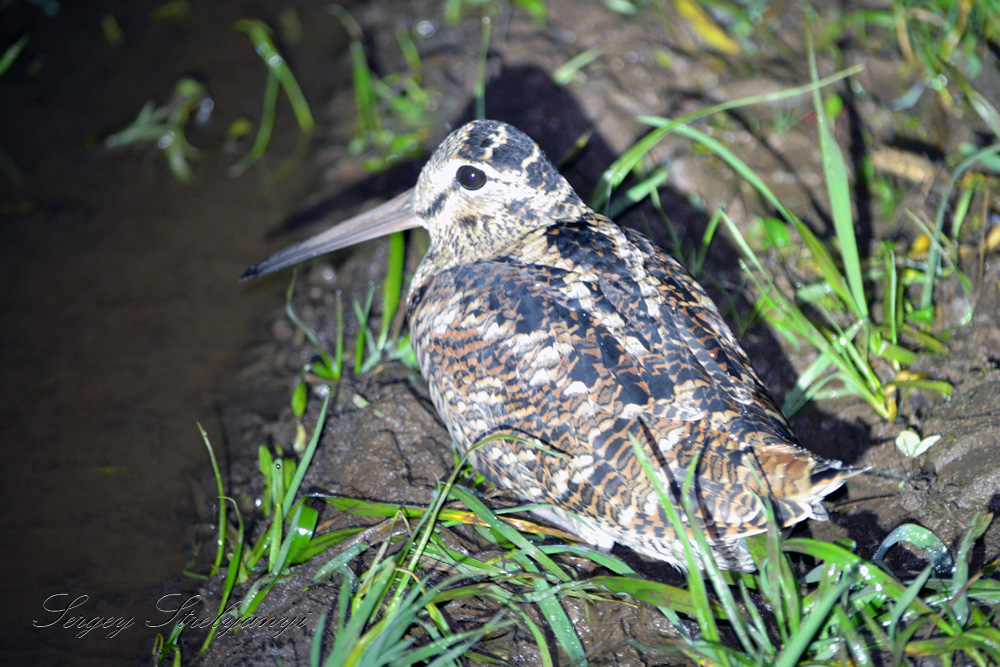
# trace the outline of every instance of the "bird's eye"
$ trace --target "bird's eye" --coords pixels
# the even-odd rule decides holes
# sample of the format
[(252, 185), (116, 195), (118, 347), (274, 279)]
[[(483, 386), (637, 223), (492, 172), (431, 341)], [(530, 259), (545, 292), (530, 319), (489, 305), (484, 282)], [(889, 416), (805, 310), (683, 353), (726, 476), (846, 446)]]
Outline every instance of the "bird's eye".
[(464, 188), (468, 190), (477, 190), (484, 186), (487, 180), (485, 173), (481, 170), (468, 165), (464, 165), (458, 169), (456, 176), (458, 183)]

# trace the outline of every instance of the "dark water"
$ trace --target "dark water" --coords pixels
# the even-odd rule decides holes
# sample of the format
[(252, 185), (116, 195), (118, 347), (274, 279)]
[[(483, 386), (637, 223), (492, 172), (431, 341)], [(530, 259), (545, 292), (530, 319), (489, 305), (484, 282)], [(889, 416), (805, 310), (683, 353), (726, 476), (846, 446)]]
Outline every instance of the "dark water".
[[(260, 314), (274, 298), (274, 289), (246, 289), (235, 280), (244, 267), (276, 247), (266, 236), (310, 186), (307, 170), (299, 165), (277, 182), (269, 168), (292, 151), (296, 133), (287, 105), (280, 111), (278, 132), (267, 165), (233, 180), (221, 147), (227, 126), (239, 116), (258, 119), (266, 74), (248, 39), (231, 28), (235, 20), (252, 16), (276, 25), (278, 8), (265, 3), (191, 3), (189, 15), (179, 23), (154, 21), (152, 11), (160, 2), (67, 3), (51, 19), (22, 4), (0, 13), (2, 45), (28, 31), (31, 41), (12, 70), (0, 80), (0, 152), (9, 169), (0, 176), (0, 434), (5, 462), (0, 482), (0, 558), (3, 562), (0, 664), (133, 664), (148, 657), (155, 631), (144, 624), (166, 620), (155, 608), (162, 595), (190, 591), (193, 582), (179, 577), (192, 556), (192, 525), (211, 516), (208, 505), (194, 501), (212, 489), (193, 489), (209, 462), (195, 424), (199, 420), (221, 448), (212, 399), (226, 388), (240, 350), (266, 333)], [(149, 99), (166, 102), (179, 78), (194, 73), (206, 81), (217, 106), (214, 117), (192, 140), (207, 150), (190, 185), (176, 183), (156, 152), (106, 151), (99, 140), (130, 122)], [(320, 100), (327, 91), (311, 84), (310, 72), (322, 72), (323, 85), (344, 77), (324, 71), (323, 60), (341, 48), (342, 32), (321, 2), (298, 6), (300, 18), (311, 26), (299, 62), (295, 45), (287, 49), (308, 97)], [(121, 26), (125, 40), (116, 48), (105, 42), (99, 22), (111, 14)], [(84, 631), (75, 626), (100, 618), (131, 626)]]

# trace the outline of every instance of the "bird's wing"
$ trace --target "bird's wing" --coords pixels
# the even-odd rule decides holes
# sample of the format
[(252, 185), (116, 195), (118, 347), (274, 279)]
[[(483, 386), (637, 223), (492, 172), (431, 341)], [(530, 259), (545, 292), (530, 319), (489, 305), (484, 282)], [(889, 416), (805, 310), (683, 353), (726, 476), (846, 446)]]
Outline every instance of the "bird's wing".
[(768, 486), (771, 474), (760, 475), (761, 456), (773, 468), (774, 452), (782, 453), (783, 472), (807, 479), (816, 459), (793, 445), (792, 436), (725, 323), (701, 288), (674, 262), (642, 238), (626, 238), (612, 223), (592, 220), (549, 228), (534, 234), (509, 255), (450, 269), (432, 278), (411, 310), (411, 330), (436, 404), (458, 443), (466, 448), (490, 433), (508, 433), (550, 449), (507, 440), (487, 444), (476, 456), (477, 467), (494, 482), (591, 519), (611, 518), (625, 529), (672, 535), (656, 495), (634, 456), (631, 439), (644, 443), (663, 475), (661, 481), (676, 493), (682, 486), (688, 464), (698, 457), (695, 486), (701, 518), (717, 539), (755, 532), (763, 528), (763, 509), (755, 494), (775, 495)]
[[(636, 507), (651, 496), (651, 489), (632, 453), (629, 434), (645, 442), (649, 438), (634, 415), (649, 403), (648, 389), (608, 331), (571, 299), (563, 298), (547, 279), (557, 274), (513, 261), (499, 260), (462, 266), (436, 275), (428, 284), (416, 309), (411, 310), (411, 337), (435, 404), (460, 448), (467, 449), (489, 435), (505, 434), (518, 439), (493, 440), (475, 451), (473, 463), (494, 484), (517, 491), (528, 500), (551, 504), (589, 520), (614, 521), (626, 529), (643, 530)], [(654, 510), (648, 520), (662, 523), (660, 513)]]
[(645, 270), (661, 297), (660, 308), (630, 308), (626, 300), (616, 299), (614, 305), (635, 318), (635, 328), (665, 342), (667, 348), (682, 350), (681, 357), (671, 363), (684, 365), (695, 379), (675, 399), (707, 406), (706, 417), (692, 424), (686, 440), (673, 449), (681, 466), (687, 466), (697, 453), (699, 477), (710, 492), (698, 495), (713, 516), (731, 532), (753, 532), (764, 528), (766, 517), (756, 495), (770, 499), (785, 526), (809, 518), (826, 518), (820, 499), (840, 486), (846, 478), (859, 471), (820, 458), (800, 447), (781, 413), (754, 370), (747, 356), (703, 288), (676, 262), (638, 232), (626, 231), (628, 239), (637, 249)]

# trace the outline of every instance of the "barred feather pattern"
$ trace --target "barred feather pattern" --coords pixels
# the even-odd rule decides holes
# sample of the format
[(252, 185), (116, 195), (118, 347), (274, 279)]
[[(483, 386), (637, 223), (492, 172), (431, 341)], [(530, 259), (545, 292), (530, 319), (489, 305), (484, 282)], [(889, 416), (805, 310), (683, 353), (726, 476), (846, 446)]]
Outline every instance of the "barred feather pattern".
[(504, 434), (514, 437), (493, 440), (472, 454), (473, 465), (494, 484), (514, 490), (528, 501), (552, 504), (545, 516), (600, 547), (617, 542), (683, 569), (687, 563), (655, 489), (636, 460), (632, 440), (644, 447), (672, 501), (679, 505), (688, 467), (694, 465), (693, 499), (695, 528), (705, 531), (718, 562), (731, 570), (754, 569), (742, 538), (765, 530), (764, 498), (774, 502), (783, 525), (826, 516), (819, 499), (854, 471), (799, 449), (790, 430), (710, 298), (679, 264), (641, 235), (621, 230), (610, 220), (585, 209), (577, 219), (534, 229), (493, 257), (448, 268), (415, 287), (410, 300), (411, 338), (436, 406), (458, 446), (467, 449), (489, 435)]

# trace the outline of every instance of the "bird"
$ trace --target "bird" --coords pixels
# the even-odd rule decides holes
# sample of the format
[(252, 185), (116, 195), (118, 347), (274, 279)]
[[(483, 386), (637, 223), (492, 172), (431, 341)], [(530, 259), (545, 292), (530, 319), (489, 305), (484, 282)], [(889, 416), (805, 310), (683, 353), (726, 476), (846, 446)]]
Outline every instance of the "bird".
[[(782, 528), (809, 519), (828, 519), (821, 500), (862, 470), (814, 454), (798, 445), (794, 434), (711, 298), (681, 265), (641, 233), (623, 228), (586, 205), (528, 134), (500, 121), (478, 120), (454, 130), (431, 155), (413, 188), (381, 205), (277, 253), (245, 270), (243, 280), (282, 269), (321, 254), (400, 230), (423, 227), (429, 231), (429, 247), (413, 277), (406, 305), (410, 340), (433, 402), (454, 442), (486, 480), (532, 504), (534, 514), (606, 552), (616, 543), (685, 571), (690, 564), (662, 500), (682, 509), (682, 494), (688, 494), (690, 513), (679, 512), (687, 536), (700, 529), (717, 564), (723, 569), (750, 572), (756, 569), (745, 538), (766, 531), (769, 504)], [(652, 476), (641, 466), (634, 447), (641, 447), (652, 464)], [(695, 567), (706, 567), (695, 549)]]

